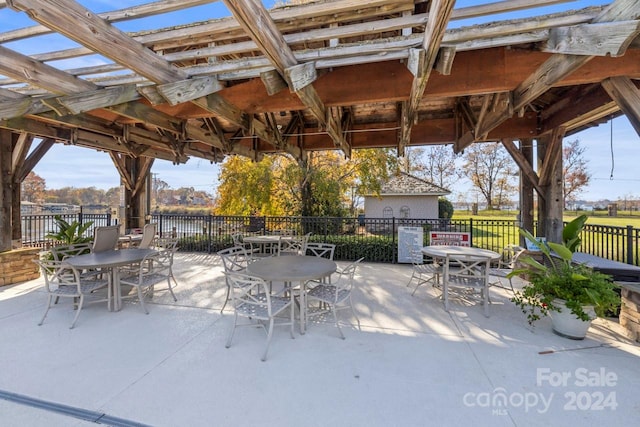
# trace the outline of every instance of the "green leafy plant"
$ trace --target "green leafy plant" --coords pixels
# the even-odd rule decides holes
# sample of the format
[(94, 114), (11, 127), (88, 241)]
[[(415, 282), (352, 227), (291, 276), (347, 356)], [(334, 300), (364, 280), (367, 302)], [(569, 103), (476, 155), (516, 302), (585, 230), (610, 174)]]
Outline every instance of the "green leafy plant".
[(597, 315), (602, 316), (606, 311), (615, 309), (620, 303), (619, 295), (615, 291), (616, 287), (610, 276), (597, 272), (586, 266), (572, 262), (573, 253), (578, 249), (581, 243), (580, 235), (587, 219), (587, 215), (581, 215), (566, 225), (563, 230), (563, 243), (541, 243), (528, 231), (520, 229), (520, 233), (528, 240), (537, 244), (546, 260), (544, 264), (537, 261), (531, 256), (520, 257), (519, 261), (525, 264), (524, 268), (514, 270), (509, 276), (525, 274), (528, 282), (511, 300), (527, 315), (528, 323), (532, 324), (551, 311), (562, 311), (556, 300), (564, 300), (567, 308), (580, 319), (586, 321), (591, 320), (583, 307), (593, 306)]
[(91, 242), (93, 238), (90, 236), (84, 236), (85, 232), (93, 225), (93, 220), (82, 224), (80, 224), (77, 220), (69, 223), (63, 219), (60, 215), (55, 215), (54, 220), (58, 227), (58, 232), (49, 232), (45, 237), (61, 243), (70, 245), (73, 244)]

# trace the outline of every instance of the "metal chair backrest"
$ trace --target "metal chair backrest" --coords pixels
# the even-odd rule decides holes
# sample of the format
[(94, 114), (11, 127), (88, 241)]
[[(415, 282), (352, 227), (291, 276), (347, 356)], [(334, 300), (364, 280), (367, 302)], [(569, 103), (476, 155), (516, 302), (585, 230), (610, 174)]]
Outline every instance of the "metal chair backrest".
[(78, 244), (64, 245), (56, 246), (51, 248), (50, 251), (55, 261), (63, 261), (65, 258), (85, 254), (91, 252), (92, 245), (89, 243), (76, 243)]
[(312, 243), (307, 243), (306, 248), (306, 254), (313, 256), (315, 256), (333, 260), (336, 244), (318, 243), (310, 242)]
[(138, 247), (141, 248), (149, 248), (152, 244), (156, 236), (157, 230), (157, 224), (153, 223), (149, 223), (144, 225), (143, 232), (143, 236), (141, 241)]
[(222, 259), (225, 272), (237, 272), (246, 270), (246, 268), (250, 261), (250, 257), (249, 254), (244, 247), (240, 246), (235, 246), (216, 252)]
[(246, 317), (251, 317), (257, 319), (267, 320), (273, 316), (271, 300), (268, 284), (262, 279), (257, 277), (235, 272), (225, 272), (226, 276), (231, 289), (232, 303), (237, 314)]
[(363, 257), (351, 263), (342, 269), (334, 273), (334, 278), (337, 274), (337, 280), (332, 280), (331, 285), (336, 286), (336, 299), (340, 298), (340, 291), (345, 290), (351, 292), (353, 285), (355, 273), (358, 267), (364, 258)]
[(110, 226), (96, 227), (94, 233), (94, 240), (92, 250), (92, 252), (97, 253), (115, 249), (117, 246), (120, 235), (120, 228), (119, 224), (114, 226)]

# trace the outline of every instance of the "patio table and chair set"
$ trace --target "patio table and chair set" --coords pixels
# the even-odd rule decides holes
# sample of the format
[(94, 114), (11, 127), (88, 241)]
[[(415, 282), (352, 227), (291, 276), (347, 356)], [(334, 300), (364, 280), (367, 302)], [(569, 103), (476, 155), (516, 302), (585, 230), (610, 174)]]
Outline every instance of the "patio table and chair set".
[[(345, 339), (338, 317), (338, 310), (349, 308), (359, 328), (360, 324), (352, 300), (356, 270), (363, 257), (340, 269), (334, 260), (335, 244), (309, 242), (310, 235), (297, 235), (291, 232), (282, 232), (274, 235), (232, 236), (233, 246), (218, 252), (225, 273), (226, 295), (220, 314), (230, 303), (234, 316), (226, 344), (230, 348), (237, 327), (260, 325), (266, 330), (267, 337), (261, 360), (266, 360), (275, 325), (288, 326), (292, 339), (297, 319), (300, 334), (305, 334), (311, 319), (328, 315), (332, 317), (340, 338)], [(156, 224), (147, 224), (140, 238), (123, 237), (119, 226), (96, 227), (92, 243), (58, 246), (51, 249), (51, 259), (39, 259), (48, 297), (46, 309), (39, 324), (43, 323), (51, 306), (61, 297), (73, 298), (76, 313), (70, 327), (74, 327), (87, 297), (97, 295), (96, 291), (106, 288), (108, 311), (119, 311), (122, 307), (122, 286), (136, 288), (135, 296), (145, 313), (149, 314), (144, 297), (162, 285), (177, 302), (173, 289), (177, 285), (173, 272), (173, 256), (177, 249), (177, 238), (158, 238)], [(490, 287), (498, 286), (513, 290), (510, 278), (507, 287), (502, 283), (524, 249), (517, 247), (507, 247), (504, 254), (444, 240), (428, 246), (409, 248), (413, 269), (408, 285), (415, 283), (413, 294), (424, 284), (430, 284), (440, 291), (445, 310), (449, 312), (451, 295), (467, 299), (472, 295), (479, 294), (485, 315), (489, 317)], [(249, 324), (239, 322), (240, 318), (249, 319)]]
[[(144, 302), (146, 293), (153, 291), (155, 286), (166, 282), (167, 288), (176, 302), (177, 300), (172, 289), (176, 283), (173, 273), (173, 260), (177, 247), (177, 238), (157, 238), (156, 233), (157, 228), (155, 224), (146, 224), (140, 239), (123, 238), (120, 225), (95, 227), (93, 242), (57, 246), (50, 249), (50, 257), (43, 257), (35, 262), (39, 263), (48, 297), (45, 311), (39, 323), (42, 325), (52, 305), (57, 303), (60, 298), (73, 298), (76, 313), (70, 327), (74, 328), (87, 297), (96, 297), (98, 290), (107, 289), (107, 306), (109, 311), (119, 311), (122, 306), (121, 286), (127, 285), (137, 289), (136, 295), (143, 310), (149, 314)], [(105, 300), (97, 298), (93, 303)]]
[[(225, 346), (230, 347), (237, 326), (263, 325), (267, 332), (267, 339), (261, 360), (266, 359), (275, 324), (289, 326), (290, 336), (294, 338), (295, 313), (297, 307), (300, 333), (305, 334), (309, 319), (318, 315), (331, 314), (341, 338), (345, 339), (337, 314), (338, 310), (349, 307), (359, 326), (352, 300), (354, 278), (360, 259), (339, 270), (333, 259), (335, 244), (309, 243), (310, 234), (299, 236), (289, 233), (281, 233), (274, 235), (248, 236), (233, 235), (234, 246), (217, 252), (223, 263), (227, 288), (227, 294), (223, 311), (228, 301), (232, 304), (234, 320)], [(239, 323), (241, 317), (251, 320), (249, 324)]]

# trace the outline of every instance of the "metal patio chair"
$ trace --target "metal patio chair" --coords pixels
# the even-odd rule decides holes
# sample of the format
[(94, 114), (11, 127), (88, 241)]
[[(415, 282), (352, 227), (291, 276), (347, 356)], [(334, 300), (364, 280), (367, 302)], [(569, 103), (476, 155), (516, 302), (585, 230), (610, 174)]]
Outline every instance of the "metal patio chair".
[[(293, 340), (294, 318), (294, 307), (291, 298), (271, 295), (269, 291), (269, 285), (261, 278), (236, 272), (224, 272), (230, 287), (234, 312), (234, 320), (225, 347), (230, 348), (235, 331), (238, 326), (252, 326), (257, 324), (265, 328), (268, 336), (261, 360), (265, 362), (273, 333), (276, 316), (288, 309), (290, 310), (289, 320), (285, 322), (279, 322), (278, 325), (290, 327), (290, 335)], [(244, 317), (257, 322), (243, 325), (238, 325), (238, 317)], [(267, 326), (262, 322), (268, 322)]]
[(109, 283), (108, 279), (101, 279), (94, 276), (93, 278), (82, 278), (79, 271), (77, 269), (63, 261), (45, 260), (37, 260), (36, 262), (40, 267), (45, 283), (45, 290), (48, 296), (46, 309), (38, 325), (42, 325), (46, 317), (51, 306), (52, 301), (61, 297), (66, 298), (71, 298), (77, 303), (75, 316), (70, 326), (70, 329), (74, 328), (83, 306), (86, 296), (101, 288), (108, 287), (109, 291), (108, 299), (111, 299)]

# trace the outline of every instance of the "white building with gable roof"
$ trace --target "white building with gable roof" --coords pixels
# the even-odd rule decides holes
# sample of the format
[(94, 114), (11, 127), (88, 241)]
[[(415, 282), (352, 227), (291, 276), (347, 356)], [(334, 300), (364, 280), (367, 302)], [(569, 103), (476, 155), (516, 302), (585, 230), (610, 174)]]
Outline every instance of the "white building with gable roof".
[(365, 218), (394, 218), (407, 219), (411, 218), (420, 219), (438, 219), (438, 197), (449, 195), (450, 191), (423, 179), (415, 177), (401, 171), (399, 174), (392, 177), (381, 187), (380, 195), (364, 195), (364, 202)]

